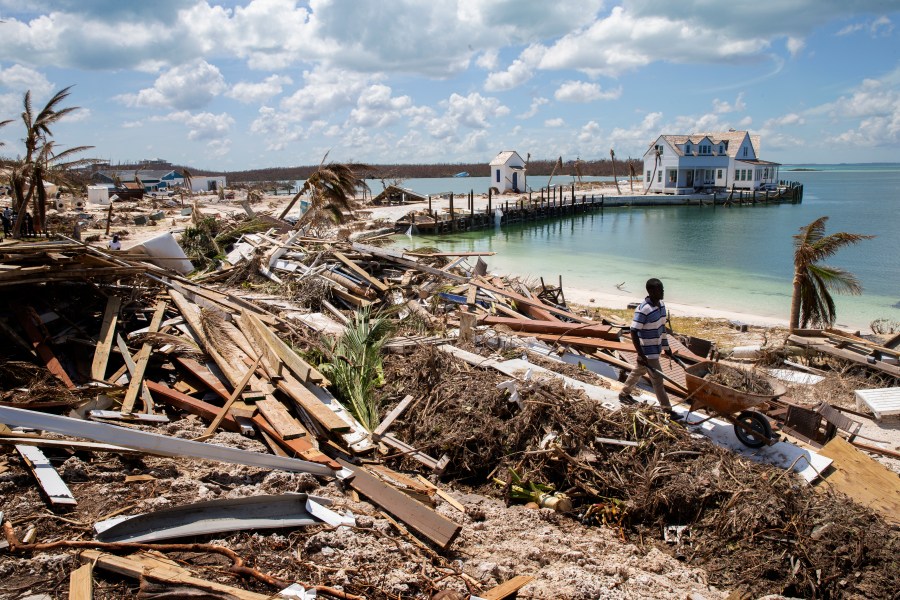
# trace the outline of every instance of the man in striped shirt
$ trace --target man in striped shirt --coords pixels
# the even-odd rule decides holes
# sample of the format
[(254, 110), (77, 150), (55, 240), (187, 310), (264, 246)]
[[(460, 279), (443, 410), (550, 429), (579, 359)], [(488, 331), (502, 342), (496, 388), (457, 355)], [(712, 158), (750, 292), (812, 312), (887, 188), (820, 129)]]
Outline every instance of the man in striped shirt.
[(659, 357), (664, 352), (668, 357), (672, 357), (666, 334), (667, 309), (663, 301), (664, 291), (662, 281), (654, 278), (647, 281), (646, 286), (648, 295), (636, 310), (631, 327), (632, 342), (638, 355), (638, 366), (631, 371), (619, 396), (620, 401), (627, 404), (632, 404), (636, 401), (631, 395), (639, 379), (645, 374), (649, 374), (654, 390), (660, 405), (676, 421), (680, 416), (673, 412), (664, 385)]

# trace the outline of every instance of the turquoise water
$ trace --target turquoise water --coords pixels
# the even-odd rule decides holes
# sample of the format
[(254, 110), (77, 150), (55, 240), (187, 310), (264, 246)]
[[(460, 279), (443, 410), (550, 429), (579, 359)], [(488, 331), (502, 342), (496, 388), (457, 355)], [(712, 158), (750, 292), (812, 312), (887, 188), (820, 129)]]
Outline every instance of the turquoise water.
[[(835, 296), (839, 325), (867, 330), (872, 320), (885, 318), (900, 322), (900, 165), (886, 165), (796, 165), (817, 171), (790, 171), (791, 166), (782, 167), (781, 178), (802, 182), (806, 186), (803, 204), (769, 206), (622, 208), (531, 224), (509, 225), (501, 229), (397, 239), (397, 244), (409, 248), (435, 245), (445, 251), (492, 251), (498, 254), (486, 259), (491, 270), (555, 283), (561, 274), (564, 287), (617, 294), (616, 284), (625, 282), (624, 289), (642, 298), (644, 280), (657, 276), (665, 282), (667, 301), (785, 319), (789, 314), (792, 272), (793, 236), (803, 226), (821, 216), (829, 216), (826, 233), (841, 231), (874, 235), (878, 237), (844, 249), (826, 263), (855, 273), (864, 286), (863, 296)], [(424, 181), (436, 191), (459, 183), (457, 178), (427, 180), (409, 180), (403, 185), (424, 193), (433, 193), (415, 184)], [(484, 191), (471, 184), (483, 178), (467, 178), (476, 193)]]

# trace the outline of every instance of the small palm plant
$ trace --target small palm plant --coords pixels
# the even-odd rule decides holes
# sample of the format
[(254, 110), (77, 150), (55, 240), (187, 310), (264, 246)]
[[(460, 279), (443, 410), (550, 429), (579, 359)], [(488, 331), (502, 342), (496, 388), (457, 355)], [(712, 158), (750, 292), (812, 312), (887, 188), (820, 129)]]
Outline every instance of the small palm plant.
[(364, 308), (355, 313), (350, 323), (329, 353), (330, 362), (320, 366), (322, 370), (332, 381), (336, 389), (338, 398), (344, 402), (359, 422), (369, 431), (373, 431), (379, 423), (379, 413), (374, 391), (384, 380), (381, 351), (393, 328), (391, 322), (386, 318), (373, 316), (369, 308)]

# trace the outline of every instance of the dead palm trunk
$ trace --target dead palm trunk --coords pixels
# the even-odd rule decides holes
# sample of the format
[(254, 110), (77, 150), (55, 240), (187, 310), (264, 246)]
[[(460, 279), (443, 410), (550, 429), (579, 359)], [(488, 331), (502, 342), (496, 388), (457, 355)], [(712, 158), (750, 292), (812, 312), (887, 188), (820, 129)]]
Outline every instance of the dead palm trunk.
[(549, 190), (553, 178), (558, 168), (562, 168), (562, 160), (560, 156), (554, 165), (547, 183), (548, 190)]

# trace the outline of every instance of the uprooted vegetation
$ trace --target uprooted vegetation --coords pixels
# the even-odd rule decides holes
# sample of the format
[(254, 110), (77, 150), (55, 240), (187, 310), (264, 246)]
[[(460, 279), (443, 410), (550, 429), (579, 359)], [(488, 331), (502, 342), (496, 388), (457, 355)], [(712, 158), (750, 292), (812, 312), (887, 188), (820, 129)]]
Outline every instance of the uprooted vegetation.
[(473, 485), (486, 494), (501, 495), (505, 491), (488, 483), (490, 474), (508, 481), (513, 470), (524, 479), (545, 484), (568, 494), (575, 502), (574, 518), (586, 524), (611, 527), (623, 538), (646, 544), (660, 538), (660, 531), (670, 526), (687, 526), (686, 542), (675, 550), (689, 564), (705, 567), (714, 585), (765, 595), (774, 589), (793, 597), (888, 597), (900, 582), (900, 539), (883, 520), (839, 494), (818, 492), (799, 484), (790, 473), (748, 461), (689, 432), (652, 409), (626, 409), (613, 413), (557, 383), (538, 382), (518, 388), (520, 405), (510, 401), (507, 394), (496, 386), (504, 378), (480, 371), (475, 378), (471, 368), (434, 349), (423, 347), (413, 355), (387, 361), (387, 378), (395, 386), (420, 397), (415, 412), (396, 429), (416, 447), (437, 457), (445, 453), (451, 458), (445, 477)]

